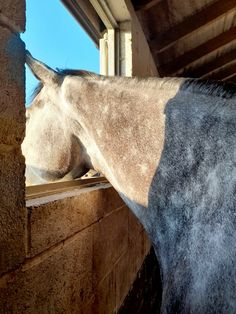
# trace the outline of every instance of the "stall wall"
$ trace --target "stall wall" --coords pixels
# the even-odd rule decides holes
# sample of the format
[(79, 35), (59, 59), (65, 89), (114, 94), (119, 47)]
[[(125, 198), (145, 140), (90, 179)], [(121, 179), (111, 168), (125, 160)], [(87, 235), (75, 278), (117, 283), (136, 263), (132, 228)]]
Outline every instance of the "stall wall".
[(24, 159), (21, 153), (21, 144), (24, 137), (25, 123), (24, 88), (25, 84), (24, 69), (24, 44), (20, 39), (19, 32), (24, 31), (25, 23), (25, 2), (22, 0), (9, 0), (11, 1), (0, 0), (0, 96), (0, 194), (0, 276), (5, 273), (17, 267), (25, 259), (25, 229), (26, 215), (24, 197), (24, 192), (25, 186), (24, 181)]
[[(33, 313), (82, 313), (86, 314), (117, 313), (136, 277), (138, 271), (141, 267), (144, 259), (150, 249), (149, 241), (143, 229), (112, 187), (101, 186), (96, 189), (80, 191), (80, 195), (35, 206), (27, 207), (28, 215), (26, 233), (26, 239), (27, 257), (19, 268), (4, 275), (0, 280), (0, 313), (28, 314)], [(38, 205), (38, 199), (34, 202)]]

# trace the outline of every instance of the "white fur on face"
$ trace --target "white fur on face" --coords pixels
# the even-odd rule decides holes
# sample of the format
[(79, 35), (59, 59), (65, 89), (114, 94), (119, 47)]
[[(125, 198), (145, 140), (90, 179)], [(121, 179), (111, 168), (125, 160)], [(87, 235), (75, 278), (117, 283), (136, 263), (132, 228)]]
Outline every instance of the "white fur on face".
[(66, 176), (67, 179), (72, 179), (85, 173), (87, 169), (85, 169), (86, 155), (84, 150), (74, 134), (74, 125), (72, 119), (64, 115), (61, 109), (60, 88), (47, 86), (42, 88), (29, 109), (27, 109), (27, 114), (26, 136), (22, 144), (22, 151), (26, 161), (26, 184), (29, 185), (46, 183), (52, 181), (57, 181), (62, 179)]

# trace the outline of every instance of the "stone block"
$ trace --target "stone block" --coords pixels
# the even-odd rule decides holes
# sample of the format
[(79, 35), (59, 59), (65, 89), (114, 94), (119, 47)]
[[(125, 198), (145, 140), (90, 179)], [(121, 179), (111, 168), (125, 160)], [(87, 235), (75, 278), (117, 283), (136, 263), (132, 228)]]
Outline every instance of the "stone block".
[(4, 151), (0, 144), (0, 221), (0, 275), (14, 268), (25, 259), (25, 231), (26, 217), (25, 200), (24, 202), (25, 195), (24, 191), (25, 187), (24, 180), (25, 182), (24, 173), (24, 159), (21, 153), (20, 147), (17, 148), (9, 146), (7, 150), (4, 145), (5, 150)]
[(130, 209), (128, 218), (129, 220), (129, 237), (133, 239), (136, 239), (139, 235), (144, 229), (143, 227), (136, 216), (135, 216), (131, 210)]
[(107, 274), (113, 270), (115, 264), (120, 257), (128, 248), (128, 210), (125, 206), (117, 211), (112, 212), (112, 213), (104, 218), (94, 225), (94, 247), (93, 251), (95, 284), (100, 282)]
[(129, 214), (129, 235), (128, 233), (129, 241), (129, 249), (130, 263), (132, 271), (133, 275), (134, 274), (138, 271), (142, 264), (143, 260), (146, 255), (150, 250), (150, 241), (143, 227), (135, 215), (130, 211)]
[(111, 272), (100, 282), (96, 289), (95, 302), (94, 302), (91, 314), (108, 314), (117, 313), (115, 312), (116, 292), (116, 284), (113, 272)]
[(135, 275), (131, 270), (131, 268), (128, 251), (126, 251), (121, 257), (115, 266), (114, 271), (113, 269), (113, 274), (116, 285), (116, 289), (115, 293), (116, 299), (116, 310), (118, 311), (123, 302), (131, 287), (135, 279)]
[(111, 188), (107, 190), (106, 193), (103, 193), (103, 196), (106, 202), (106, 206), (103, 207), (103, 211), (101, 212), (102, 216), (104, 216), (108, 214), (113, 211), (113, 210), (121, 207), (125, 205), (125, 204), (121, 198), (118, 193), (114, 188)]
[(3, 17), (2, 20), (12, 29), (19, 32), (24, 32), (25, 30), (25, 0), (10, 0), (4, 1), (6, 0), (1, 0), (0, 3), (0, 13)]
[(85, 313), (86, 308), (93, 296), (92, 281), (92, 228), (87, 228), (68, 241), (51, 250), (45, 252), (36, 258), (27, 261), (20, 270), (11, 275), (4, 280), (0, 278), (0, 313), (15, 314), (40, 314), (45, 313), (49, 314), (80, 313)]
[(144, 255), (148, 254), (149, 250), (150, 252), (151, 246), (151, 242), (146, 232), (144, 230), (143, 235), (143, 239), (144, 243), (143, 241), (144, 249)]
[(129, 257), (129, 261), (130, 269), (132, 276), (136, 276), (135, 275), (140, 268), (146, 255), (144, 249), (144, 237), (146, 237), (146, 234), (144, 230), (142, 232), (138, 234), (136, 238), (130, 238), (129, 236), (129, 252), (128, 250)]
[(93, 308), (94, 310), (94, 298), (92, 298), (90, 302), (82, 307), (83, 308), (78, 309), (80, 310), (76, 312), (72, 312), (72, 313), (77, 314), (94, 314)]
[(142, 255), (146, 256), (150, 250), (151, 246), (151, 243), (149, 238), (145, 230), (135, 215), (130, 211), (129, 214), (129, 241), (131, 246), (134, 246), (137, 239), (140, 239), (140, 244), (142, 244), (141, 254)]
[(146, 257), (133, 282), (132, 286), (123, 303), (119, 308), (117, 313), (122, 314), (132, 313), (143, 314), (154, 314), (160, 313), (160, 306), (162, 293), (161, 284), (160, 274), (157, 260), (153, 249), (151, 249)]
[[(21, 144), (24, 138), (25, 130), (25, 70), (24, 65), (25, 55), (24, 57), (25, 47), (19, 36), (18, 36), (7, 29), (0, 26), (0, 60), (1, 64), (0, 75), (0, 91), (1, 95), (0, 102), (0, 143), (8, 145), (17, 145)], [(1, 1), (1, 3), (8, 3), (8, 1)]]
[(87, 192), (77, 197), (68, 198), (41, 205), (38, 207), (29, 207), (28, 210), (29, 214), (30, 246), (28, 252), (30, 256), (37, 254), (46, 249), (67, 238), (77, 232), (96, 222), (109, 212), (115, 211), (119, 207), (124, 204), (113, 188), (104, 189)]

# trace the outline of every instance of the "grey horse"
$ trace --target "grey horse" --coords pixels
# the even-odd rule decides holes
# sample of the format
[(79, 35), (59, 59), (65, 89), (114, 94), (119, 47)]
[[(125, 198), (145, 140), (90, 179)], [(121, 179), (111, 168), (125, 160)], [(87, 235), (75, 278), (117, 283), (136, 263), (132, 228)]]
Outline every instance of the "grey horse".
[(181, 78), (150, 78), (144, 79), (116, 77), (105, 77), (82, 71), (69, 70), (54, 71), (27, 53), (26, 61), (37, 78), (41, 81), (34, 99), (27, 113), (26, 137), (21, 148), (26, 159), (26, 180), (32, 184), (80, 177), (89, 169), (93, 169), (104, 174), (143, 225), (152, 241), (160, 266), (163, 290), (161, 312), (166, 313), (236, 313), (236, 170), (236, 89), (234, 85)]

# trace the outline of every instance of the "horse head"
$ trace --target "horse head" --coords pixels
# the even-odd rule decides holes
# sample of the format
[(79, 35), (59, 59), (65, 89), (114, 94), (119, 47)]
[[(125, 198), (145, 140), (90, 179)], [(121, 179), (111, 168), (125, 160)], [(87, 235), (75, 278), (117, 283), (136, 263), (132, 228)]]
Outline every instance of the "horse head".
[(76, 134), (78, 134), (80, 127), (74, 119), (66, 113), (61, 96), (61, 87), (64, 81), (65, 75), (50, 68), (43, 63), (35, 59), (27, 51), (26, 56), (26, 62), (33, 73), (40, 82), (35, 91), (33, 100), (29, 108), (26, 109), (26, 135), (22, 145), (22, 151), (26, 161), (26, 184), (31, 185), (56, 181), (72, 179), (79, 177), (86, 173), (91, 166), (89, 158), (83, 145)]

